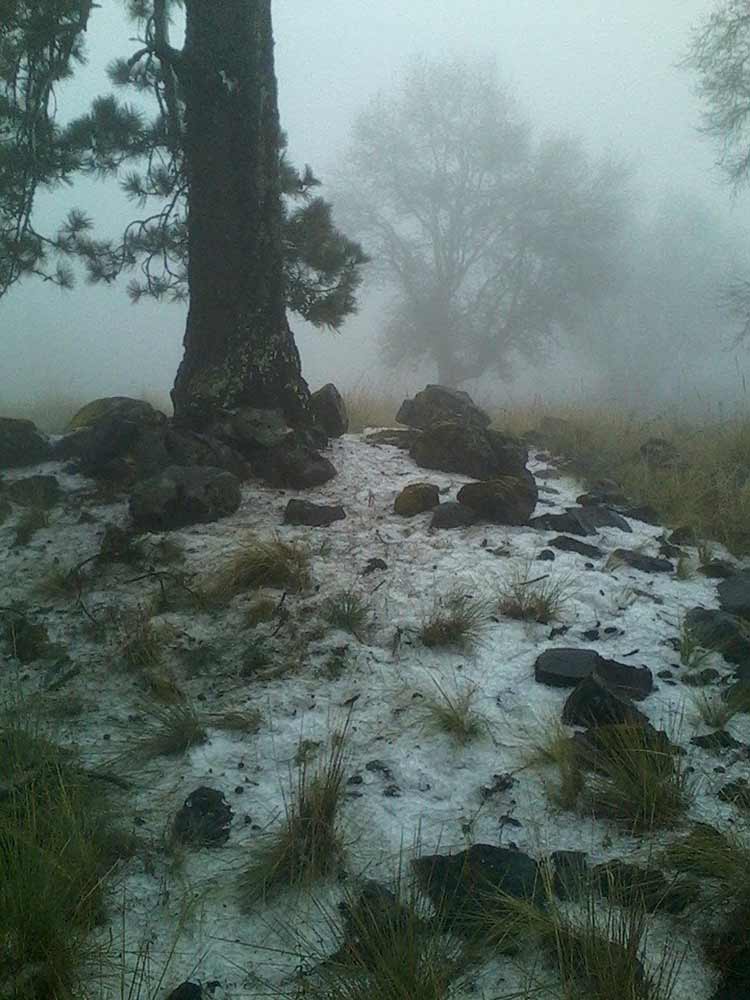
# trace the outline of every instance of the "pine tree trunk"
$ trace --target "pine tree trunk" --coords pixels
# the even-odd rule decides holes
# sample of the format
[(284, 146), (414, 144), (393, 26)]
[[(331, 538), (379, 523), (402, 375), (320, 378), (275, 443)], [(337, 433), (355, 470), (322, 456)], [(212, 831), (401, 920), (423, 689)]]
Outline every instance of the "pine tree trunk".
[(302, 423), (310, 394), (301, 374), (299, 355), (286, 318), (281, 229), (282, 216), (279, 169), (280, 136), (273, 52), (271, 0), (186, 0), (186, 44), (177, 69), (185, 100), (185, 153), (189, 186), (189, 307), (183, 356), (172, 393), (177, 420), (197, 426), (207, 424), (220, 412), (245, 406), (282, 409), (291, 424)]

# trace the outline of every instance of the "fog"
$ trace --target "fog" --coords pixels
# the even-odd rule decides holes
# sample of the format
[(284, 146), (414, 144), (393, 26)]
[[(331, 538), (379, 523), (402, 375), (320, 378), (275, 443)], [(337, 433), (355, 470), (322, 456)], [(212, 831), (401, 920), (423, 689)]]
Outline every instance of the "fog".
[[(700, 284), (692, 262), (671, 262), (670, 232), (679, 240), (712, 234), (703, 250), (706, 272), (732, 258), (740, 260), (750, 239), (750, 194), (733, 199), (715, 165), (716, 149), (698, 133), (700, 109), (692, 73), (676, 65), (685, 53), (692, 29), (711, 9), (710, 0), (463, 0), (378, 0), (274, 0), (274, 15), (281, 118), (294, 164), (310, 163), (323, 180), (336, 177), (356, 116), (377, 91), (390, 91), (415, 55), (430, 59), (456, 55), (492, 59), (538, 134), (570, 131), (580, 136), (592, 157), (609, 151), (625, 157), (634, 169), (633, 186), (642, 236), (654, 245), (629, 248), (634, 260), (650, 261), (644, 272), (663, 276), (648, 293), (654, 309), (637, 317), (623, 298), (616, 321), (605, 312), (597, 317), (598, 329), (612, 325), (612, 355), (600, 336), (595, 349), (590, 336), (549, 347), (540, 363), (520, 368), (511, 384), (489, 376), (478, 388), (483, 398), (556, 400), (612, 394), (632, 405), (743, 403), (748, 350), (729, 348), (731, 332), (712, 301), (701, 310), (666, 311), (658, 292), (666, 282), (676, 304), (684, 287), (694, 296)], [(0, 398), (5, 404), (52, 395), (82, 398), (105, 394), (165, 393), (170, 387), (180, 358), (185, 307), (148, 302), (131, 306), (123, 287), (90, 287), (82, 280), (68, 293), (29, 278), (0, 301), (0, 328), (4, 358)], [(331, 379), (341, 386), (386, 386), (394, 393), (414, 388), (436, 376), (428, 363), (388, 372), (381, 364), (378, 343), (383, 328), (386, 292), (365, 280), (359, 312), (336, 334), (316, 331), (292, 316), (307, 379), (313, 387)], [(63, 118), (82, 113), (93, 95), (110, 90), (104, 71), (109, 60), (132, 51), (131, 34), (116, 0), (105, 0), (92, 14), (87, 43), (89, 62), (59, 93)], [(87, 181), (38, 197), (37, 227), (52, 227), (76, 204), (94, 216), (98, 233), (113, 233), (130, 215), (115, 184)], [(656, 220), (664, 220), (669, 201), (689, 205), (688, 214), (706, 221), (688, 228), (674, 216), (661, 226), (656, 250)], [(653, 350), (653, 333), (637, 339), (661, 308), (660, 350)], [(607, 368), (625, 356), (614, 380)]]

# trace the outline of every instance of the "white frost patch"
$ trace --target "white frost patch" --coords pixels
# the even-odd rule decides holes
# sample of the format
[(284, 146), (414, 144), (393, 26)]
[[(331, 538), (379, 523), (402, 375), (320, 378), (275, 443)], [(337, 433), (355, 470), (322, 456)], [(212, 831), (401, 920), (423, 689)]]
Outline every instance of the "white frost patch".
[[(587, 569), (582, 556), (558, 551), (555, 562), (536, 562), (540, 575), (574, 576), (576, 586), (562, 617), (569, 632), (550, 640), (550, 627), (498, 619), (472, 654), (425, 649), (416, 634), (435, 598), (459, 583), (473, 594), (492, 597), (518, 566), (536, 557), (554, 532), (488, 525), (431, 533), (428, 513), (405, 521), (392, 514), (394, 497), (408, 482), (431, 481), (451, 500), (466, 478), (417, 469), (407, 455), (390, 446), (370, 446), (353, 434), (333, 443), (331, 457), (340, 475), (325, 487), (299, 495), (316, 502), (343, 504), (348, 518), (325, 529), (283, 526), (282, 509), (295, 493), (246, 483), (240, 509), (229, 519), (172, 533), (186, 548), (188, 570), (203, 574), (219, 566), (248, 532), (306, 541), (313, 547), (314, 595), (287, 596), (286, 605), (313, 625), (321, 598), (351, 586), (371, 600), (376, 624), (366, 643), (336, 631), (311, 644), (296, 671), (265, 683), (241, 676), (241, 659), (258, 641), (240, 614), (241, 599), (223, 613), (171, 612), (163, 617), (177, 630), (179, 644), (206, 642), (217, 657), (192, 676), (174, 651), (169, 660), (197, 708), (207, 713), (255, 707), (263, 711), (263, 729), (253, 737), (210, 730), (209, 742), (182, 757), (155, 761), (133, 769), (134, 791), (122, 800), (122, 819), (149, 847), (147, 856), (122, 867), (113, 890), (113, 964), (124, 938), (131, 969), (139, 946), (148, 940), (154, 976), (175, 949), (164, 985), (174, 986), (186, 978), (221, 982), (224, 996), (250, 996), (289, 987), (301, 959), (329, 943), (320, 901), (334, 907), (340, 894), (335, 886), (322, 886), (313, 900), (291, 894), (250, 916), (241, 914), (234, 898), (234, 881), (260, 833), (279, 818), (300, 737), (324, 742), (343, 720), (353, 697), (348, 772), (363, 778), (344, 805), (349, 874), (391, 877), (402, 845), (410, 849), (418, 836), (424, 851), (461, 849), (471, 842), (514, 843), (537, 857), (557, 848), (586, 849), (592, 862), (638, 855), (649, 848), (611, 825), (552, 809), (544, 792), (543, 776), (522, 766), (521, 752), (526, 734), (558, 718), (567, 693), (534, 683), (533, 663), (543, 648), (577, 646), (657, 672), (678, 665), (678, 656), (665, 641), (678, 635), (682, 614), (693, 606), (717, 607), (715, 583), (699, 576), (686, 580), (622, 568), (606, 569), (602, 558)], [(37, 596), (34, 586), (55, 561), (67, 568), (96, 553), (105, 521), (127, 526), (126, 504), (97, 505), (92, 483), (49, 463), (7, 477), (55, 472), (67, 496), (27, 547), (13, 548), (13, 520), (0, 527), (1, 604), (43, 608), (52, 641), (63, 643), (81, 673), (58, 696), (80, 695), (89, 705), (83, 717), (63, 724), (61, 737), (79, 745), (89, 762), (111, 760), (140, 732), (143, 694), (119, 661), (116, 628), (102, 642), (85, 631), (86, 619), (74, 604)], [(705, 729), (694, 719), (693, 689), (657, 682), (657, 690), (640, 706), (657, 725), (687, 747), (700, 784), (691, 815), (726, 827), (733, 810), (715, 798), (716, 786), (738, 773), (731, 754), (721, 759), (689, 746), (689, 737)], [(222, 789), (235, 812), (231, 836), (226, 847), (188, 851), (177, 871), (164, 847), (172, 817), (187, 795), (202, 783)], [(425, 730), (418, 695), (434, 691), (434, 678), (450, 688), (455, 683), (477, 686), (476, 708), (489, 723), (489, 735), (463, 749)], [(155, 595), (155, 583), (126, 584), (137, 573), (124, 566), (103, 570), (95, 591), (83, 597), (90, 612), (104, 619)], [(685, 956), (673, 1000), (703, 1000), (711, 994), (712, 976), (694, 946)], [(607, 552), (621, 545), (656, 555), (662, 529), (632, 520), (633, 534), (605, 528), (594, 541)], [(0, 673), (0, 691), (32, 695), (50, 679), (43, 667), (9, 664)], [(522, 982), (517, 968), (497, 961), (478, 974), (479, 995), (496, 996)], [(581, 487), (570, 478), (547, 479), (558, 493), (539, 495), (557, 506), (539, 506), (541, 514), (573, 505)], [(508, 770), (516, 775), (514, 786), (482, 804), (479, 788)], [(674, 934), (674, 924), (655, 917), (649, 951), (652, 959)], [(322, 668), (337, 648), (347, 665), (331, 680)], [(389, 569), (362, 577), (362, 569), (373, 556), (385, 560)], [(379, 759), (392, 773), (391, 781), (365, 765)], [(82, 505), (98, 519), (96, 524), (77, 523)], [(588, 642), (580, 634), (599, 625), (603, 638)], [(728, 729), (741, 738), (743, 722), (734, 720)], [(533, 459), (529, 467), (542, 477), (545, 465)], [(398, 785), (398, 796), (383, 795), (388, 784)], [(713, 771), (720, 763), (727, 771), (719, 780)]]

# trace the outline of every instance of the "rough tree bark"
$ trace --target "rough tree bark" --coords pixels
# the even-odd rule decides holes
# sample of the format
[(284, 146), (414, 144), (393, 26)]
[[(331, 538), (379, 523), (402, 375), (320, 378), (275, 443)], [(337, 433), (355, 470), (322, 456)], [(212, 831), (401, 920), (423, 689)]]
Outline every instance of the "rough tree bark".
[(310, 392), (301, 375), (299, 355), (286, 318), (281, 235), (282, 209), (279, 170), (280, 134), (273, 50), (271, 0), (186, 0), (186, 46), (170, 60), (179, 79), (185, 102), (185, 150), (189, 187), (189, 215), (188, 219), (190, 304), (184, 343), (184, 354), (172, 392), (176, 420), (195, 426), (207, 425), (219, 412), (245, 407), (280, 408), (293, 426), (304, 422)]

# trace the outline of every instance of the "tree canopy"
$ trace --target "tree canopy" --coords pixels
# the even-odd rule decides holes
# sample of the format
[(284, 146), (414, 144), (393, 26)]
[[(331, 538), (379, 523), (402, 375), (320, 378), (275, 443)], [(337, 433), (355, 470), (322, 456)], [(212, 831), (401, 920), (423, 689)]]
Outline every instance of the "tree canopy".
[[(126, 0), (125, 5), (136, 32), (136, 48), (114, 62), (107, 72), (116, 92), (95, 97), (88, 112), (61, 129), (52, 106), (53, 84), (73, 72), (75, 62), (83, 59), (82, 37), (92, 5), (91, 0), (58, 0), (46, 5), (0, 0), (12, 7), (0, 30), (0, 126), (3, 130), (0, 167), (0, 240), (14, 252), (1, 255), (13, 264), (0, 277), (0, 295), (23, 274), (39, 273), (50, 254), (56, 253), (60, 262), (51, 277), (68, 287), (74, 278), (65, 258), (82, 259), (90, 282), (111, 282), (123, 274), (129, 275), (128, 292), (134, 303), (145, 296), (179, 302), (187, 297), (187, 177), (184, 151), (185, 93), (175, 70), (168, 30), (179, 0)], [(366, 255), (360, 246), (334, 226), (331, 204), (314, 193), (319, 182), (309, 167), (300, 172), (287, 160), (283, 134), (279, 146), (283, 215), (284, 267), (288, 308), (315, 325), (337, 328), (354, 310)], [(71, 179), (77, 174), (115, 179), (134, 206), (134, 217), (119, 235), (95, 236), (95, 221), (84, 209), (73, 208), (57, 234), (37, 234), (31, 221), (35, 188)]]
[(346, 219), (372, 250), (380, 275), (394, 291), (384, 342), (386, 359), (392, 364), (428, 356), (436, 365), (440, 382), (454, 385), (492, 369), (506, 375), (513, 352), (533, 357), (557, 330), (572, 327), (581, 308), (607, 292), (613, 278), (618, 236), (625, 216), (626, 170), (614, 161), (592, 162), (576, 139), (564, 135), (536, 141), (512, 94), (499, 84), (492, 67), (460, 61), (419, 62), (411, 67), (395, 94), (379, 96), (358, 118), (345, 170)]
[(70, 180), (79, 168), (79, 157), (56, 122), (55, 87), (74, 72), (75, 65), (83, 60), (83, 39), (92, 7), (92, 0), (51, 0), (42, 4), (35, 0), (0, 0), (0, 298), (22, 276), (34, 274), (67, 286), (71, 280), (70, 271), (60, 261), (54, 269), (48, 262), (53, 245), (33, 226), (34, 199), (39, 187), (53, 187)]

